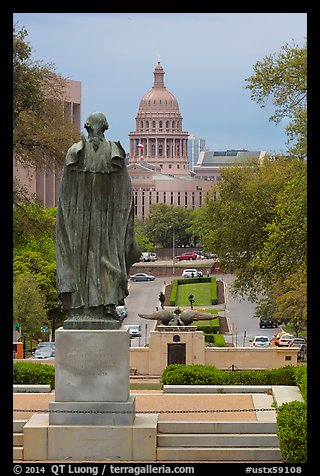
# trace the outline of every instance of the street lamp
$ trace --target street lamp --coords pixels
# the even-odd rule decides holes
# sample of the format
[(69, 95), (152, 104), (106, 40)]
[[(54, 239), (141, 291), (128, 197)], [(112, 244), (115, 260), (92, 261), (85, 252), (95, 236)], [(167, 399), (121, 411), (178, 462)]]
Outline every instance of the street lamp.
[(169, 225), (169, 228), (172, 228), (172, 233), (173, 231), (172, 238), (172, 253), (173, 259), (172, 257), (173, 265), (173, 276), (175, 273), (174, 261), (175, 255), (175, 231), (173, 226)]

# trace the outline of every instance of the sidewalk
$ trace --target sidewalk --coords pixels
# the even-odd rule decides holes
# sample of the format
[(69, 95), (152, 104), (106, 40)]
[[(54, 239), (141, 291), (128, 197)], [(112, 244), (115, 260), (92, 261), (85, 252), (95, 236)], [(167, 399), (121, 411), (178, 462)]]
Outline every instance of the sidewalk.
[[(256, 395), (248, 394), (164, 394), (162, 390), (133, 390), (129, 393), (136, 397), (136, 412), (150, 412), (159, 413), (159, 421), (183, 420), (188, 421), (257, 421), (258, 418), (257, 413), (263, 413), (254, 411), (255, 408), (271, 408), (272, 400), (271, 396), (264, 394), (260, 394), (262, 398), (258, 399)], [(44, 414), (49, 408), (49, 402), (54, 401), (55, 395), (54, 391), (46, 394), (17, 393), (13, 395), (13, 404), (14, 410), (18, 410), (26, 409), (32, 411), (28, 412), (14, 412), (14, 419), (29, 419), (34, 412), (32, 410), (43, 410)], [(275, 417), (275, 411), (264, 412), (264, 416), (273, 421)], [(213, 410), (222, 410), (221, 412), (209, 412)], [(250, 410), (246, 411), (235, 412), (234, 410)], [(231, 412), (222, 411), (224, 410), (232, 410)], [(196, 411), (201, 409), (201, 413)], [(173, 412), (175, 409), (177, 413)]]

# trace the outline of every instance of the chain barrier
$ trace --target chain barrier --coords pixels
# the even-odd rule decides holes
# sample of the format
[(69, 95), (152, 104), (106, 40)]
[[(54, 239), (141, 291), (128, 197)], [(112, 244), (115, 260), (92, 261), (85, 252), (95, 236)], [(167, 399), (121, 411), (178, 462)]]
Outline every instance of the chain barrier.
[(257, 412), (278, 411), (278, 408), (264, 408), (258, 409), (254, 408), (252, 409), (222, 409), (200, 410), (152, 410), (122, 411), (117, 411), (95, 410), (63, 410), (31, 409), (14, 409), (13, 412), (23, 412), (46, 413), (69, 413), (92, 414), (137, 414), (135, 413), (144, 414), (167, 414), (182, 413), (180, 414), (189, 413), (215, 413), (238, 412)]

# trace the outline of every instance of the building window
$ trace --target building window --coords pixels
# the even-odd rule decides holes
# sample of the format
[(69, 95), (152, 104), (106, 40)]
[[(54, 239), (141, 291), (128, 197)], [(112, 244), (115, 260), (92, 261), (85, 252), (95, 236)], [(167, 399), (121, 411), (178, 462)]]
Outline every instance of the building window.
[[(162, 129), (162, 122), (160, 119), (159, 124), (159, 129)], [(160, 102), (161, 102), (161, 101), (160, 100)]]
[(152, 193), (153, 192), (149, 191), (149, 206), (151, 206), (152, 202)]
[(159, 192), (156, 192), (156, 203), (159, 203)]
[(181, 204), (181, 192), (178, 192), (177, 195), (177, 203), (179, 207)]
[[(167, 119), (166, 124), (166, 129), (170, 128), (169, 127), (169, 122)], [(166, 102), (167, 102), (167, 101), (166, 100)]]
[(158, 151), (159, 157), (162, 157), (162, 150), (163, 148), (161, 143), (158, 148)]
[(153, 120), (152, 123), (152, 128), (155, 128), (156, 126), (155, 120)]
[(202, 193), (200, 190), (199, 195), (199, 206), (202, 206)]
[(195, 194), (196, 193), (192, 192), (192, 208), (196, 207), (195, 206)]
[(151, 155), (153, 159), (155, 156), (155, 144), (153, 143), (151, 147)]
[(186, 191), (185, 194), (184, 207), (187, 208), (188, 204), (188, 194)]
[(163, 203), (166, 203), (166, 192), (163, 192)]
[(149, 121), (146, 121), (146, 127), (148, 130), (149, 126)]
[(174, 129), (175, 125), (175, 121), (172, 121), (172, 129)]
[(170, 194), (170, 204), (173, 205), (174, 201), (174, 194), (172, 191)]

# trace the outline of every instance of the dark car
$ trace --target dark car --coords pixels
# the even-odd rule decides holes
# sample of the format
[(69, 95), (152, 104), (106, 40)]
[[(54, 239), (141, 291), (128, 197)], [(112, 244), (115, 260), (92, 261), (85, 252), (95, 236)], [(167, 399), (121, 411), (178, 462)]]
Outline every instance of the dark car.
[(275, 319), (265, 318), (260, 318), (259, 324), (260, 328), (274, 328), (278, 327), (278, 323)]

